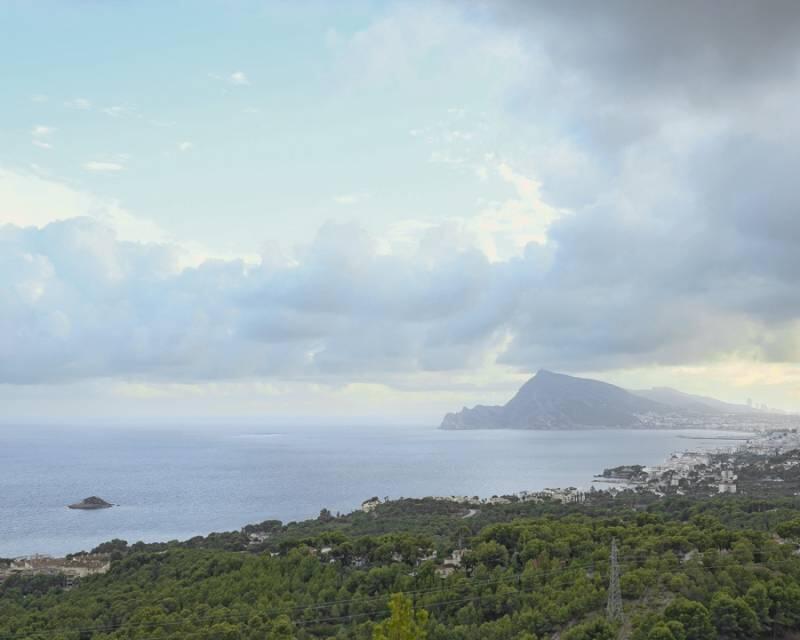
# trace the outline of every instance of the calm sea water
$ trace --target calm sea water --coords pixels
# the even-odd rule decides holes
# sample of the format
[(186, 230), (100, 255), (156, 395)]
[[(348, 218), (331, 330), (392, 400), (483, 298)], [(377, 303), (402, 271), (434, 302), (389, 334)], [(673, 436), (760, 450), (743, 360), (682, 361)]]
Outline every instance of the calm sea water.
[[(287, 522), (316, 516), (322, 507), (349, 513), (369, 496), (490, 495), (556, 486), (588, 487), (593, 475), (607, 467), (630, 463), (655, 464), (676, 450), (718, 447), (727, 443), (715, 440), (684, 439), (699, 432), (663, 431), (440, 431), (433, 428), (301, 428), (262, 430), (231, 428), (214, 430), (70, 429), (0, 427), (0, 558), (36, 553), (61, 554), (90, 548), (117, 536), (130, 542), (181, 539), (210, 532), (237, 529), (246, 524), (274, 518)], [(74, 511), (64, 506), (90, 495), (99, 496), (120, 506), (100, 511)], [(702, 432), (706, 435), (726, 435), (719, 432)]]

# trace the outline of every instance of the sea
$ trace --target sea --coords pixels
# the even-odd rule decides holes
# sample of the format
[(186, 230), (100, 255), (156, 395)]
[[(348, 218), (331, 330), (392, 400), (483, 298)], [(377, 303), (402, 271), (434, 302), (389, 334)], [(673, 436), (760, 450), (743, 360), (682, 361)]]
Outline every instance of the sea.
[[(743, 435), (728, 432), (599, 430), (581, 431), (443, 431), (433, 427), (363, 426), (262, 428), (237, 426), (148, 428), (43, 427), (25, 426), (0, 426), (0, 558), (36, 554), (61, 555), (89, 549), (112, 538), (146, 542), (185, 539), (215, 531), (230, 531), (271, 518), (287, 522), (316, 517), (322, 508), (347, 514), (371, 496), (396, 498), (441, 495), (489, 496), (550, 487), (590, 487), (594, 475), (619, 464), (659, 464), (675, 451), (716, 448), (732, 444)], [(113, 508), (94, 511), (69, 510), (66, 506), (93, 494), (115, 504)]]

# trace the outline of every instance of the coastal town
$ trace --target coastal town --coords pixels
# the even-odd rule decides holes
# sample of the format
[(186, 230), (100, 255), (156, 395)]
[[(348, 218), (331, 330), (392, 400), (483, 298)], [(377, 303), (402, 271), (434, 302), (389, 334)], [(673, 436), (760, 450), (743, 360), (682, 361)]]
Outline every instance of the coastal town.
[[(584, 504), (632, 494), (655, 500), (669, 496), (706, 497), (721, 494), (737, 494), (767, 496), (800, 496), (800, 430), (796, 426), (724, 438), (736, 444), (704, 450), (689, 449), (674, 453), (661, 464), (649, 466), (630, 464), (608, 469), (597, 475), (588, 487), (548, 488), (487, 497), (460, 495), (428, 496), (418, 501), (432, 503), (451, 503), (459, 507), (456, 517), (468, 520), (484, 510), (519, 503)], [(80, 553), (62, 558), (35, 556), (0, 560), (0, 581), (16, 576), (51, 576), (64, 588), (72, 588), (84, 577), (107, 572), (111, 565), (111, 556), (103, 553)], [(436, 573), (442, 577), (450, 575), (463, 564), (465, 549), (457, 545), (446, 554), (438, 554), (435, 549), (418, 549), (414, 551), (413, 565), (431, 561), (436, 565)], [(267, 521), (268, 526), (251, 525), (242, 529), (249, 551), (256, 551), (269, 544), (275, 530), (282, 526), (279, 521)], [(383, 509), (403, 501), (374, 496), (361, 502), (359, 513), (380, 518)], [(324, 562), (340, 561), (333, 546), (323, 546), (313, 552)], [(356, 567), (368, 564), (364, 556), (355, 556), (347, 562)], [(323, 508), (319, 519), (334, 520), (333, 514)], [(389, 560), (408, 563), (409, 558), (397, 556)], [(707, 440), (703, 435), (690, 437)], [(271, 555), (280, 555), (280, 551), (271, 551)]]
[(704, 451), (690, 450), (674, 453), (663, 464), (651, 466), (627, 465), (605, 470), (593, 484), (605, 484), (608, 492), (615, 493), (626, 490), (651, 493), (657, 496), (678, 495), (706, 496), (716, 494), (800, 495), (800, 430), (794, 428), (769, 431), (753, 435), (745, 440), (737, 440), (735, 445)]
[[(674, 453), (662, 464), (650, 466), (634, 464), (607, 469), (596, 477), (588, 488), (549, 488), (488, 497), (459, 495), (429, 496), (416, 500), (427, 504), (446, 503), (460, 506), (457, 517), (468, 520), (482, 511), (521, 503), (575, 505), (613, 502), (620, 496), (640, 496), (646, 504), (670, 496), (708, 497), (721, 494), (745, 494), (763, 496), (800, 496), (800, 429), (792, 428), (724, 438), (737, 444), (706, 450), (690, 450)], [(401, 553), (395, 550), (386, 560), (411, 564), (416, 572), (425, 563), (432, 562), (436, 576), (446, 578), (470, 563), (469, 552), (460, 540), (445, 551), (422, 547)], [(357, 554), (349, 558), (342, 559), (334, 545), (311, 549), (310, 553), (326, 563), (344, 562), (359, 569), (370, 566), (369, 556)], [(374, 497), (362, 501), (360, 513), (379, 519), (385, 515), (382, 509), (398, 509), (406, 500)], [(252, 544), (264, 544), (272, 534), (252, 533)], [(690, 437), (706, 440), (702, 435)]]
[[(800, 495), (800, 429), (795, 427), (771, 430), (740, 436), (731, 436), (724, 438), (737, 444), (706, 450), (686, 450), (674, 453), (662, 464), (650, 466), (631, 464), (608, 469), (597, 475), (589, 487), (547, 488), (535, 491), (523, 490), (515, 493), (486, 497), (461, 495), (427, 496), (432, 500), (453, 502), (469, 508), (509, 504), (516, 502), (555, 502), (563, 504), (581, 504), (594, 497), (613, 496), (626, 491), (651, 494), (657, 497), (672, 495), (703, 495), (749, 493), (760, 492), (766, 495)], [(369, 514), (385, 501), (373, 496), (362, 503), (361, 510)], [(702, 435), (691, 437), (706, 440)]]
[[(529, 491), (525, 490), (511, 494), (495, 495), (488, 497), (454, 495), (446, 496), (428, 496), (424, 499), (452, 502), (470, 507), (491, 506), (510, 504), (514, 502), (537, 502), (552, 501), (565, 504), (572, 503), (584, 503), (587, 497), (583, 490), (573, 487), (566, 488), (546, 488), (540, 491)], [(382, 502), (379, 498), (373, 497), (363, 502), (360, 509), (364, 512), (369, 513), (375, 510)], [(471, 517), (469, 511), (465, 517)]]
[(49, 576), (55, 578), (63, 588), (68, 589), (73, 587), (82, 579), (92, 575), (103, 574), (109, 571), (111, 564), (111, 557), (106, 554), (77, 554), (61, 558), (57, 558), (44, 555), (36, 555), (12, 559), (0, 559), (0, 581), (14, 577)]

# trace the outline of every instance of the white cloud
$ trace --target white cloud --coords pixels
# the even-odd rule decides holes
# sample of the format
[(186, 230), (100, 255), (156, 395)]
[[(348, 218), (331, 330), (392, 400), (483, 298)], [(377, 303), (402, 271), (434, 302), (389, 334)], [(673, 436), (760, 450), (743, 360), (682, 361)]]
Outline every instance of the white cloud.
[(360, 192), (358, 193), (341, 194), (333, 197), (333, 201), (338, 204), (343, 205), (351, 205), (359, 203), (369, 198), (369, 194)]
[(485, 165), (480, 167), (482, 180), (488, 180), (491, 173), (512, 189), (512, 193), (506, 199), (479, 203), (479, 208), (474, 215), (448, 218), (439, 223), (416, 220), (406, 220), (392, 225), (387, 233), (381, 246), (384, 253), (404, 252), (416, 243), (422, 235), (434, 233), (445, 239), (451, 251), (478, 249), (492, 262), (501, 262), (519, 258), (524, 255), (529, 244), (539, 245), (540, 267), (549, 264), (554, 250), (553, 246), (544, 247), (550, 243), (549, 232), (553, 224), (571, 212), (565, 209), (556, 207), (542, 198), (540, 181), (534, 177), (524, 175), (509, 164), (489, 154), (485, 158)]
[(35, 138), (42, 138), (50, 136), (51, 134), (55, 132), (55, 128), (49, 126), (41, 125), (37, 125), (32, 128), (31, 133)]
[(451, 130), (446, 132), (445, 133), (445, 139), (449, 142), (455, 142), (470, 141), (475, 137), (473, 132), (457, 130)]
[(64, 104), (69, 108), (84, 110), (91, 109), (92, 105), (88, 99), (84, 98), (75, 98), (68, 101)]
[(495, 164), (494, 171), (503, 181), (512, 186), (515, 192), (515, 197), (485, 205), (478, 214), (467, 221), (466, 226), (476, 236), (478, 245), (491, 260), (506, 260), (521, 254), (529, 243), (544, 245), (548, 242), (548, 231), (554, 222), (569, 212), (558, 208), (542, 199), (541, 184), (537, 179), (521, 174), (505, 162), (489, 159)]
[[(326, 225), (294, 261), (265, 268), (235, 260), (208, 261), (181, 271), (178, 246), (121, 242), (107, 226), (84, 218), (52, 223), (27, 232), (8, 225), (1, 230), (0, 284), (13, 295), (0, 300), (0, 384), (108, 378), (153, 384), (256, 379), (334, 383), (367, 383), (413, 389), (448, 388), (451, 380), (512, 375), (514, 368), (498, 366), (498, 360), (535, 346), (525, 327), (532, 309), (548, 353), (566, 352), (584, 340), (584, 334), (625, 312), (614, 299), (585, 317), (574, 310), (584, 291), (564, 289), (559, 276), (530, 253), (495, 263), (454, 235), (449, 225), (411, 229), (406, 253), (379, 252), (379, 240), (355, 225)], [(732, 317), (699, 299), (683, 320), (714, 312), (721, 322), (696, 323), (689, 328), (707, 354), (724, 347), (754, 345), (776, 335), (774, 326), (752, 321), (719, 339), (719, 326), (731, 326)], [(759, 367), (759, 379), (741, 379), (741, 384), (774, 385), (771, 398), (798, 381), (797, 371), (775, 362), (771, 367)], [(557, 326), (546, 324), (553, 312), (566, 320)], [(543, 355), (523, 369), (550, 363)], [(666, 339), (684, 340), (682, 332)], [(664, 327), (671, 326), (677, 318), (669, 317)]]
[[(483, 352), (482, 344), (494, 342), (495, 320), (486, 324), (482, 311), (472, 320), (470, 310), (482, 307), (488, 264), (477, 252), (448, 257), (433, 265), (377, 254), (374, 239), (354, 225), (326, 225), (295, 265), (273, 266), (269, 271), (237, 261), (205, 262), (197, 268), (180, 271), (174, 246), (121, 243), (107, 227), (84, 218), (53, 223), (26, 233), (8, 226), (0, 234), (4, 249), (0, 275), (19, 294), (0, 303), (5, 306), (0, 316), (10, 326), (0, 326), (0, 337), (16, 327), (14, 342), (0, 342), (0, 383), (128, 375), (158, 380), (167, 375), (175, 380), (229, 379), (256, 376), (316, 377), (323, 381), (345, 375), (370, 376), (378, 372), (411, 373), (419, 368), (435, 370), (465, 367)], [(25, 367), (6, 367), (1, 362), (26, 362)], [(25, 315), (33, 316), (27, 324), (19, 322)]]
[(380, 84), (392, 83), (419, 76), (419, 63), (430, 62), (432, 51), (436, 51), (460, 26), (453, 21), (456, 12), (439, 3), (433, 3), (429, 6), (407, 4), (349, 36), (344, 36), (330, 30), (326, 36), (326, 45), (343, 64), (343, 69), (349, 81), (360, 83), (366, 82)]
[(51, 149), (53, 145), (46, 140), (55, 132), (55, 128), (43, 125), (36, 125), (31, 129), (32, 140), (32, 144), (43, 149)]
[(118, 200), (103, 198), (74, 188), (68, 184), (54, 179), (35, 165), (36, 175), (0, 169), (0, 226), (7, 224), (23, 227), (34, 227), (41, 228), (53, 222), (82, 218), (89, 218), (110, 229), (120, 241), (128, 242), (170, 244), (178, 250), (178, 265), (180, 269), (196, 266), (209, 259), (228, 260), (241, 260), (251, 263), (258, 262), (258, 256), (221, 252), (190, 240), (177, 240), (151, 219), (130, 212)]
[(449, 151), (446, 150), (442, 151), (432, 151), (429, 156), (429, 162), (436, 164), (440, 164), (459, 167), (467, 163), (467, 158), (462, 155), (455, 154)]
[[(491, 168), (513, 189), (514, 195), (470, 219), (454, 219), (442, 224), (408, 222), (397, 226), (389, 237), (372, 236), (356, 225), (326, 224), (311, 243), (284, 260), (269, 254), (261, 263), (200, 253), (188, 261), (186, 245), (174, 244), (160, 228), (134, 217), (114, 202), (105, 202), (50, 180), (0, 171), (0, 222), (12, 224), (0, 228), (0, 286), (13, 294), (0, 300), (0, 384), (109, 377), (157, 384), (258, 378), (313, 381), (325, 384), (367, 383), (412, 389), (448, 387), (452, 380), (491, 376), (509, 381), (516, 372), (548, 366), (576, 372), (642, 366), (676, 355), (685, 362), (701, 362), (721, 354), (743, 363), (742, 353), (760, 361), (800, 343), (800, 323), (789, 325), (725, 307), (718, 293), (682, 294), (678, 305), (673, 297), (625, 299), (615, 289), (601, 287), (608, 264), (593, 253), (617, 248), (581, 245), (583, 238), (571, 237), (574, 220), (542, 199), (538, 182), (499, 160)], [(797, 383), (797, 374), (776, 359), (751, 383), (765, 387), (764, 400), (781, 406), (779, 395)], [(665, 268), (664, 255), (647, 255), (649, 268)], [(649, 322), (642, 324), (638, 308), (645, 309)], [(740, 287), (739, 301), (747, 300), (747, 289)]]
[(119, 105), (115, 105), (103, 108), (102, 112), (111, 117), (119, 117), (130, 113), (130, 109), (127, 107)]
[(229, 80), (231, 84), (238, 85), (242, 86), (250, 84), (249, 80), (246, 74), (242, 71), (235, 71), (229, 76)]
[(114, 200), (102, 199), (87, 192), (78, 190), (65, 183), (41, 176), (0, 169), (0, 225), (9, 224), (21, 227), (34, 227), (41, 228), (53, 222), (82, 217), (89, 217), (112, 229), (120, 240), (146, 243), (168, 241), (168, 235), (156, 223), (132, 214)]
[(250, 81), (246, 73), (240, 70), (234, 71), (235, 72), (220, 74), (222, 73), (212, 72), (208, 73), (208, 77), (214, 80), (237, 86), (246, 86), (250, 85)]
[(184, 152), (191, 150), (193, 147), (193, 143), (188, 141), (183, 141), (178, 144), (178, 147), (179, 151)]
[(124, 165), (118, 162), (100, 161), (88, 161), (83, 165), (86, 170), (94, 172), (105, 173), (112, 173), (119, 172), (125, 169)]

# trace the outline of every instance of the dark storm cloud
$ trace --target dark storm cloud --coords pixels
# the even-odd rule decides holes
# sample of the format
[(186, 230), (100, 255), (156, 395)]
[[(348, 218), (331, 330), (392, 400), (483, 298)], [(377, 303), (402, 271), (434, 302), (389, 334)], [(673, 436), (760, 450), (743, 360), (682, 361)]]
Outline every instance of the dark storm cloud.
[(689, 112), (712, 119), (745, 117), (800, 81), (800, 4), (790, 1), (758, 2), (735, 0), (730, 2), (690, 1), (667, 2), (624, 0), (605, 2), (555, 2), (501, 1), (487, 4), (489, 14), (516, 36), (534, 60), (528, 79), (516, 88), (508, 107), (521, 119), (543, 119), (568, 125), (565, 135), (605, 155), (604, 162), (613, 166), (618, 149), (660, 130), (666, 122)]
[(737, 352), (776, 361), (796, 361), (800, 311), (800, 203), (796, 175), (800, 159), (800, 131), (794, 114), (800, 97), (800, 4), (793, 2), (643, 2), (622, 0), (602, 3), (499, 2), (487, 5), (500, 22), (517, 34), (535, 64), (511, 105), (518, 119), (534, 121), (546, 112), (566, 139), (576, 140), (602, 178), (602, 186), (586, 193), (576, 175), (568, 185), (544, 179), (547, 196), (556, 204), (572, 205), (575, 215), (556, 223), (549, 233), (558, 247), (555, 262), (541, 289), (521, 300), (519, 313), (512, 321), (515, 340), (502, 359), (523, 367), (545, 362), (575, 370), (637, 365), (694, 363)]
[(798, 56), (797, 40), (800, 33), (800, 4), (791, 0), (713, 2), (708, 0), (668, 2), (629, 0), (613, 0), (606, 2), (542, 2), (500, 0), (489, 4), (490, 11), (504, 23), (518, 29), (532, 47), (540, 48), (562, 73), (572, 73), (629, 96), (664, 91), (677, 93), (718, 106), (746, 88), (759, 88), (776, 81), (782, 82), (797, 72)]

